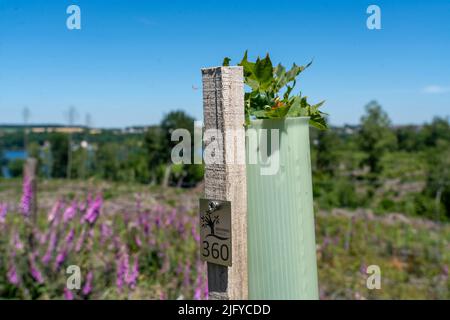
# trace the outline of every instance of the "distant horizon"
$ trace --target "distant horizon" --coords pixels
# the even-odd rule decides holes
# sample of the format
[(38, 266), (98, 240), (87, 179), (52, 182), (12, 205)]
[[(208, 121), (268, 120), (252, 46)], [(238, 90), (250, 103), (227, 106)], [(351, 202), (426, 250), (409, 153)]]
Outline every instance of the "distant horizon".
[[(13, 122), (9, 123), (0, 123), (0, 127), (35, 127), (44, 126), (53, 127), (51, 126), (60, 127), (81, 127), (95, 129), (106, 129), (111, 130), (115, 129), (138, 128), (158, 126), (161, 124), (157, 123), (138, 125), (109, 126), (87, 126), (83, 124), (79, 124), (75, 123), (71, 125), (62, 123), (52, 122), (41, 122), (43, 123), (34, 122), (26, 124)], [(449, 120), (450, 115), (444, 116), (437, 115), (432, 117), (429, 121), (424, 121), (420, 123), (396, 123), (391, 120), (391, 126), (422, 126), (431, 123), (435, 118), (439, 118)], [(335, 127), (356, 126), (360, 125), (360, 122), (356, 123), (351, 123), (335, 124), (331, 122), (329, 125), (331, 127)], [(196, 119), (195, 121), (200, 121)]]
[(449, 39), (450, 1), (440, 0), (402, 2), (382, 0), (375, 1), (381, 12), (381, 29), (369, 29), (367, 25), (369, 1), (342, 0), (298, 1), (278, 0), (275, 4), (264, 0), (192, 1), (124, 1), (76, 0), (81, 12), (81, 30), (70, 30), (66, 24), (68, 7), (74, 1), (2, 0), (0, 7), (0, 122), (21, 123), (23, 110), (26, 106), (31, 112), (30, 122), (67, 123), (67, 110), (72, 106), (78, 110), (77, 122), (82, 123), (88, 113), (93, 127), (106, 128), (130, 127), (137, 123), (158, 124), (168, 110), (181, 109), (200, 121), (203, 115), (201, 68), (220, 65), (225, 57), (231, 57), (230, 65), (237, 65), (247, 49), (251, 60), (269, 53), (273, 62), (289, 67), (294, 63), (304, 65), (313, 59), (313, 65), (300, 75), (297, 88), (312, 104), (327, 100), (321, 109), (330, 115), (330, 124), (338, 126), (360, 122), (366, 104), (375, 98), (396, 125), (420, 124), (432, 121), (432, 115), (447, 118), (450, 114), (450, 43)]

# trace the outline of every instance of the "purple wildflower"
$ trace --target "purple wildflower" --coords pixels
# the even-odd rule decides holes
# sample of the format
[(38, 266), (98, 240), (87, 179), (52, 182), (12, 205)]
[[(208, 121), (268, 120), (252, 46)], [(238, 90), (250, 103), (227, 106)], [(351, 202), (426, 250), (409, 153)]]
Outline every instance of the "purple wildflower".
[(195, 225), (192, 225), (192, 227), (191, 232), (194, 239), (198, 244), (200, 241), (200, 236)]
[(55, 269), (58, 271), (64, 262), (67, 256), (67, 251), (64, 249), (63, 248), (58, 254), (55, 260)]
[(118, 261), (117, 266), (116, 284), (116, 285), (119, 291), (121, 291), (123, 287), (123, 276), (122, 263)]
[(442, 268), (442, 276), (443, 274), (446, 278), (448, 276), (449, 272), (449, 267), (446, 265), (445, 264)]
[(16, 268), (14, 265), (15, 264), (12, 264), (8, 271), (7, 275), (9, 283), (14, 285), (18, 285), (19, 283), (19, 279)]
[(100, 226), (100, 243), (103, 244), (107, 241), (106, 240), (110, 238), (113, 234), (112, 230), (111, 229), (106, 223), (102, 223)]
[(93, 274), (91, 270), (87, 275), (86, 278), (86, 282), (83, 288), (82, 293), (86, 296), (90, 294), (92, 290), (92, 286)]
[(47, 241), (47, 233), (43, 232), (42, 233), (38, 231), (36, 232), (38, 233), (36, 237), (37, 237), (39, 244), (44, 245)]
[(31, 274), (35, 281), (40, 284), (44, 283), (44, 280), (42, 275), (39, 270), (38, 270), (36, 266), (31, 266), (30, 269)]
[(190, 261), (187, 261), (186, 265), (184, 266), (183, 279), (183, 286), (185, 287), (189, 287), (191, 281), (190, 279), (191, 269), (191, 265)]
[(76, 201), (74, 201), (71, 206), (67, 207), (65, 211), (64, 210), (63, 219), (64, 223), (66, 223), (73, 219), (75, 216), (77, 212), (77, 205)]
[(126, 275), (126, 282), (128, 286), (132, 289), (134, 289), (136, 286), (137, 281), (139, 274), (139, 263), (137, 255), (134, 259), (133, 268), (132, 266), (131, 272), (127, 272), (129, 273)]
[(29, 216), (31, 212), (31, 203), (33, 195), (32, 180), (27, 176), (24, 177), (23, 186), (23, 190), (20, 207), (22, 212), (25, 217), (29, 217)]
[(142, 247), (142, 242), (139, 236), (137, 234), (135, 237), (135, 241), (136, 245), (140, 248)]
[(172, 225), (176, 218), (176, 209), (172, 210), (171, 214), (167, 216), (167, 218), (165, 222), (166, 227), (167, 226), (171, 226)]
[(141, 194), (139, 193), (135, 195), (136, 199), (136, 208), (139, 213), (141, 209), (142, 200), (141, 199)]
[(178, 222), (177, 226), (177, 230), (178, 232), (182, 237), (184, 240), (186, 237), (185, 233), (186, 229), (185, 224), (181, 221), (179, 222)]
[(72, 228), (68, 233), (66, 236), (65, 241), (65, 243), (66, 247), (70, 247), (72, 244), (74, 239), (75, 233), (74, 229)]
[(147, 217), (143, 217), (142, 220), (141, 224), (144, 232), (145, 236), (148, 236), (150, 231), (150, 225), (148, 220)]
[(100, 213), (100, 210), (102, 206), (103, 202), (102, 198), (99, 195), (93, 203), (92, 202), (86, 213), (84, 216), (84, 220), (88, 222), (91, 225), (93, 225), (96, 221)]
[(156, 241), (155, 237), (151, 237), (148, 242), (149, 246), (152, 247), (156, 246)]
[(80, 252), (81, 249), (84, 243), (86, 235), (86, 231), (87, 230), (83, 229), (77, 241), (75, 248), (75, 250), (77, 253)]
[(44, 265), (48, 265), (48, 264), (50, 261), (52, 256), (52, 252), (49, 250), (47, 250), (45, 254), (42, 258), (41, 261)]
[(88, 205), (88, 201), (83, 201), (79, 203), (78, 209), (82, 212), (83, 212), (87, 209)]
[(66, 288), (64, 288), (64, 294), (65, 300), (74, 300), (74, 296), (71, 290), (70, 290)]
[(48, 215), (48, 222), (53, 222), (55, 219), (60, 209), (62, 204), (60, 200), (58, 200), (54, 205), (51, 210), (49, 214)]
[(5, 202), (5, 204), (0, 204), (0, 223), (4, 223), (5, 222), (7, 213), (8, 206)]
[(361, 274), (365, 275), (367, 271), (367, 267), (365, 263), (361, 264), (361, 265), (359, 270)]
[(53, 252), (57, 245), (57, 236), (56, 231), (52, 231), (50, 235), (50, 239), (48, 247), (46, 253), (42, 259), (42, 263), (46, 265), (50, 262), (51, 258), (52, 258)]
[(36, 265), (34, 255), (30, 260), (30, 271), (31, 275), (36, 282), (40, 284), (44, 283), (44, 280), (42, 275), (40, 271), (37, 267)]
[(14, 233), (13, 242), (15, 249), (20, 251), (21, 250), (24, 248), (24, 245), (21, 240), (18, 232), (16, 232)]
[(201, 263), (197, 263), (197, 277), (195, 287), (194, 298), (195, 300), (199, 300), (206, 299), (208, 296), (208, 291), (207, 284), (203, 276), (203, 272), (202, 271), (204, 267), (205, 266)]
[(194, 296), (194, 300), (201, 300), (202, 296), (202, 288), (199, 286), (198, 285), (195, 289)]
[(326, 235), (323, 239), (322, 246), (322, 248), (326, 248), (331, 242), (331, 238), (327, 236)]
[(119, 290), (121, 292), (124, 282), (126, 276), (127, 278), (129, 266), (129, 259), (128, 255), (125, 251), (121, 256), (118, 263), (117, 267), (117, 271), (116, 284)]
[(87, 234), (87, 243), (86, 250), (91, 251), (93, 247), (94, 243), (94, 229), (90, 229)]
[[(55, 261), (55, 269), (58, 271), (66, 259), (68, 254), (68, 251), (71, 250), (72, 245), (74, 238), (75, 233), (74, 229), (71, 229), (68, 233), (65, 238), (65, 242), (60, 245), (59, 248)], [(51, 258), (52, 253), (56, 247), (56, 242), (53, 242), (55, 243), (49, 245), (49, 249), (47, 252), (45, 258), (44, 256), (43, 261), (44, 263), (44, 257), (45, 259), (46, 265)]]
[(121, 246), (120, 237), (116, 236), (114, 236), (112, 240), (114, 249), (118, 251), (119, 251)]
[(205, 300), (207, 300), (209, 296), (209, 290), (207, 282), (204, 282), (203, 292), (203, 296)]
[(179, 261), (176, 269), (176, 274), (178, 275), (182, 274), (183, 270), (183, 262), (181, 261)]
[(158, 229), (161, 225), (161, 218), (160, 216), (156, 216), (154, 220), (156, 226)]

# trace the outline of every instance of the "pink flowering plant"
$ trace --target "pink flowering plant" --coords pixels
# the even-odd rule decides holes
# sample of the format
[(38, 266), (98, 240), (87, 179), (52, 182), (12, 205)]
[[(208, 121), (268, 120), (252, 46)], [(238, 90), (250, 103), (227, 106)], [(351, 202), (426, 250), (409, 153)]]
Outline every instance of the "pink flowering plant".
[[(106, 201), (101, 193), (87, 192), (84, 196), (78, 197), (68, 195), (63, 196), (52, 205), (45, 205), (37, 211), (37, 219), (32, 219), (29, 204), (34, 195), (25, 177), (23, 187), (23, 193), (20, 205), (0, 203), (0, 298), (15, 299), (66, 299), (70, 300), (89, 299), (205, 299), (207, 295), (207, 285), (205, 277), (204, 263), (199, 260), (197, 249), (199, 238), (196, 216), (192, 207), (170, 205), (164, 198), (150, 206), (145, 207), (139, 197), (129, 206), (120, 206)], [(70, 265), (79, 266), (81, 273), (81, 284), (79, 289), (68, 288), (67, 283), (69, 275), (66, 271)], [(29, 229), (30, 221), (37, 221), (33, 225)]]

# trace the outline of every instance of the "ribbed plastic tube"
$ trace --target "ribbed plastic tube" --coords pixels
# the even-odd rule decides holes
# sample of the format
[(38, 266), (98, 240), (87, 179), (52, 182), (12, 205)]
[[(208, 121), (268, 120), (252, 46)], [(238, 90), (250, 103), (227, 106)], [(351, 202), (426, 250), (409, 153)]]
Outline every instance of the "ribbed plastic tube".
[[(271, 129), (279, 129), (279, 169), (275, 174), (263, 175), (261, 169), (267, 169), (267, 165), (263, 164), (259, 155), (257, 164), (247, 163), (248, 213), (248, 255), (249, 299), (319, 299), (314, 224), (311, 167), (309, 137), (309, 117), (270, 120), (258, 120), (252, 121), (248, 129), (256, 131), (259, 137), (262, 129), (266, 129), (267, 135), (271, 137)], [(276, 161), (276, 150), (270, 150), (271, 140), (251, 142), (248, 134), (247, 141), (247, 162), (262, 150), (265, 142), (270, 155), (267, 160)]]

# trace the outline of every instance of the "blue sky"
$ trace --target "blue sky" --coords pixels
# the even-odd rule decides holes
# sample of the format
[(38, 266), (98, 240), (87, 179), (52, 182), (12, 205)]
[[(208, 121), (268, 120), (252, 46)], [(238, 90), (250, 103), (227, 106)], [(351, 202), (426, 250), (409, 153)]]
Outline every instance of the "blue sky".
[[(261, 1), (182, 1), (94, 0), (50, 1), (0, 0), (0, 123), (21, 122), (24, 105), (31, 110), (31, 122), (65, 122), (64, 112), (72, 105), (78, 110), (78, 122), (83, 123), (86, 112), (90, 113), (95, 126), (116, 127), (156, 123), (171, 109), (184, 109), (198, 119), (202, 119), (201, 67), (220, 65), (226, 55), (237, 63), (247, 48), (252, 58), (269, 52), (274, 62), (303, 64), (314, 58), (313, 66), (302, 74), (298, 84), (303, 94), (308, 96), (311, 102), (326, 99), (324, 110), (330, 114), (331, 124), (357, 123), (364, 111), (364, 105), (373, 99), (377, 100), (389, 114), (394, 123), (403, 124), (430, 121), (434, 115), (450, 116), (450, 1)], [(66, 9), (71, 3), (81, 7), (82, 30), (66, 29)], [(382, 30), (366, 29), (366, 9), (371, 3), (381, 7)]]

